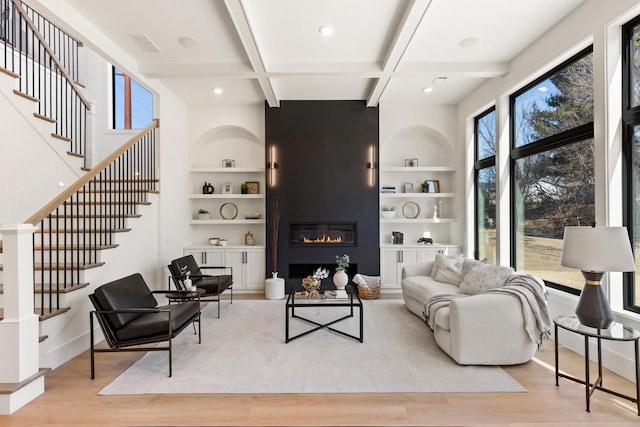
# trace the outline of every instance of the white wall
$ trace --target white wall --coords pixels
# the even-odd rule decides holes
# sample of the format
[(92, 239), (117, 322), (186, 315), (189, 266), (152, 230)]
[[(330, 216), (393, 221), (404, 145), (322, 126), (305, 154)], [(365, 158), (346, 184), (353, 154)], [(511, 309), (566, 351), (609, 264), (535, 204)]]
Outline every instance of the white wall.
[[(2, 117), (2, 131), (0, 138), (0, 224), (13, 224), (22, 223), (65, 189), (58, 184), (69, 185), (79, 178), (81, 163), (80, 161), (75, 169), (69, 166), (61, 156), (67, 156), (59, 150), (57, 152), (34, 126), (33, 119), (35, 104), (18, 97), (9, 90), (3, 90), (4, 86), (0, 90), (0, 117)], [(54, 125), (38, 123), (44, 131), (49, 128), (49, 134), (54, 131)], [(33, 120), (29, 122), (24, 117), (30, 115)], [(11, 79), (3, 74), (0, 79)], [(63, 142), (58, 142), (62, 148)]]
[[(619, 43), (620, 25), (640, 12), (640, 2), (629, 0), (610, 2), (587, 0), (583, 5), (531, 45), (511, 62), (508, 74), (501, 78), (493, 79), (483, 84), (458, 105), (456, 127), (466, 154), (466, 185), (464, 189), (466, 199), (467, 233), (464, 241), (470, 249), (473, 244), (473, 181), (472, 177), (473, 155), (473, 117), (491, 105), (495, 105), (498, 119), (498, 138), (499, 144), (497, 156), (499, 214), (503, 219), (499, 224), (499, 256), (502, 264), (508, 263), (509, 225), (504, 219), (509, 215), (508, 180), (509, 115), (508, 95), (589, 45), (593, 43), (594, 75), (594, 125), (596, 156), (596, 220), (599, 224), (620, 225), (622, 208), (621, 187), (621, 148), (619, 106), (621, 105)], [(633, 378), (632, 348), (625, 349), (618, 346), (606, 345), (604, 358), (609, 368), (629, 378)], [(574, 313), (577, 297), (551, 290), (550, 305), (553, 316)], [(621, 299), (613, 297), (612, 301), (617, 320), (640, 330), (640, 316), (622, 310)], [(568, 345), (578, 352), (582, 352), (582, 340), (569, 336), (563, 344)], [(616, 295), (621, 293), (621, 275), (611, 277), (611, 286)]]

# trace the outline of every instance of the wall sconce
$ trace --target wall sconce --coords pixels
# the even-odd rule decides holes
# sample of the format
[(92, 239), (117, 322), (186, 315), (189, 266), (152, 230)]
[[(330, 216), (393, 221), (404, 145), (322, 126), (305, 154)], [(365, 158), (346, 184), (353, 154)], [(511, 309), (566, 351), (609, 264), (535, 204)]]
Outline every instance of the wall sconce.
[(366, 166), (368, 170), (369, 178), (369, 186), (373, 187), (376, 183), (376, 170), (378, 167), (376, 160), (376, 150), (374, 145), (369, 146), (369, 160)]
[(269, 171), (268, 179), (269, 177), (269, 184), (272, 188), (276, 186), (276, 170), (279, 166), (276, 160), (276, 149), (274, 145), (271, 145), (269, 151), (269, 158), (267, 164), (267, 168)]

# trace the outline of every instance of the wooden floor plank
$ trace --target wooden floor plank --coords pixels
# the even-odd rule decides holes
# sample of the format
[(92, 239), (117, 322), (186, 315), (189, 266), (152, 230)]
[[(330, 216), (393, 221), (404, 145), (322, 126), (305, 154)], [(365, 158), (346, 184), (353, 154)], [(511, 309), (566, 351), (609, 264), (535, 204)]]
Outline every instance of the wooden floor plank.
[[(385, 393), (333, 394), (211, 394), (98, 396), (98, 392), (143, 355), (138, 353), (104, 354), (96, 358), (98, 377), (93, 381), (89, 379), (89, 353), (85, 352), (47, 375), (45, 379), (46, 393), (10, 416), (0, 416), (0, 426), (41, 425), (88, 426), (92, 425), (111, 426), (173, 425), (190, 426), (233, 425), (242, 426), (260, 425), (345, 426), (416, 425), (520, 427), (639, 426), (640, 422), (632, 403), (598, 391), (593, 395), (591, 413), (584, 410), (584, 390), (581, 385), (563, 380), (559, 387), (555, 386), (553, 367), (553, 342), (547, 339), (533, 361), (522, 365), (503, 368), (528, 390), (523, 393)], [(582, 357), (561, 347), (561, 368), (573, 375), (580, 376), (584, 370)], [(633, 383), (605, 370), (605, 380), (608, 386), (627, 394), (634, 394)], [(194, 369), (215, 371), (215, 360), (208, 366), (194, 366)]]

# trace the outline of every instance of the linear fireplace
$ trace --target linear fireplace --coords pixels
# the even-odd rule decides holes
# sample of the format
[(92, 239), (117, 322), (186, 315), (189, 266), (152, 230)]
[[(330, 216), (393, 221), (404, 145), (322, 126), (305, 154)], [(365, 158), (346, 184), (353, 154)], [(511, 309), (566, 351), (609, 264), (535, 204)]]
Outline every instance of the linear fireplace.
[(289, 223), (289, 246), (357, 246), (357, 223), (353, 222), (342, 222), (338, 223)]

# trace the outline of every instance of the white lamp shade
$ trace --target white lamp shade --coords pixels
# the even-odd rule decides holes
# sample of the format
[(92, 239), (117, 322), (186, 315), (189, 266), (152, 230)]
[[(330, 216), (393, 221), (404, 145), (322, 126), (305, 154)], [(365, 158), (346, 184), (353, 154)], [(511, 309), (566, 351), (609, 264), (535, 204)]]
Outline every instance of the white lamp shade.
[(622, 272), (635, 271), (635, 264), (626, 227), (565, 227), (561, 262), (562, 266), (573, 268), (589, 272), (605, 272), (609, 271)]

